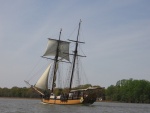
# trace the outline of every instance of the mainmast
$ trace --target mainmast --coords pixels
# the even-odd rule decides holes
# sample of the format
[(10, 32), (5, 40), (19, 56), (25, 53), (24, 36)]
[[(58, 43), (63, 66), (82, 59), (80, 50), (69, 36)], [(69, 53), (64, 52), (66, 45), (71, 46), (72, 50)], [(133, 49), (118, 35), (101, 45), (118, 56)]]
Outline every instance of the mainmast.
[(79, 40), (78, 42), (79, 38), (78, 40), (80, 31), (80, 26), (82, 21), (80, 19), (79, 25), (77, 37), (77, 40), (74, 42), (76, 42), (74, 54), (73, 59), (73, 64), (71, 76), (70, 83), (69, 91), (71, 91), (72, 86), (72, 82), (75, 68), (76, 58), (78, 55), (78, 46)]
[(61, 29), (59, 34), (59, 38), (56, 50), (56, 53), (54, 61), (54, 72), (53, 76), (52, 89), (51, 88), (52, 92), (52, 94), (55, 86), (56, 88), (56, 79), (57, 65), (59, 53), (59, 50), (60, 40), (62, 29)]

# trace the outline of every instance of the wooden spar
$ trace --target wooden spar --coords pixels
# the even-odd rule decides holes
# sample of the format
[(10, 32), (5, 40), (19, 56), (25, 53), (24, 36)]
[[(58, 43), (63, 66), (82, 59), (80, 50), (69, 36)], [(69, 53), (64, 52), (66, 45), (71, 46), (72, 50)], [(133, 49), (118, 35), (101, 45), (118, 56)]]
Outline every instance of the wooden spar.
[(77, 37), (77, 40), (75, 41), (76, 43), (74, 54), (73, 62), (73, 66), (71, 75), (70, 84), (69, 90), (70, 92), (72, 87), (72, 83), (74, 72), (75, 65), (77, 54), (78, 56), (78, 39), (80, 31), (81, 20), (80, 19), (79, 25)]
[(40, 94), (44, 96), (44, 94), (35, 87), (33, 86), (30, 88), (32, 88)]
[(24, 82), (36, 91), (40, 94), (44, 96), (44, 94), (35, 87), (29, 83), (29, 82), (24, 80)]

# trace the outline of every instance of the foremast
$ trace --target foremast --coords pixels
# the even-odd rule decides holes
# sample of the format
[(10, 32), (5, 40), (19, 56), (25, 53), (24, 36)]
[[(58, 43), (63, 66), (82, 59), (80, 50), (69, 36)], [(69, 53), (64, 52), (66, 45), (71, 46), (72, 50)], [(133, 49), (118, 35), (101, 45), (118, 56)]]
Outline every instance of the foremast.
[(60, 40), (62, 29), (60, 29), (59, 38), (56, 50), (56, 53), (54, 61), (54, 72), (53, 76), (52, 89), (51, 90), (53, 94), (54, 88), (55, 86), (56, 88), (56, 79), (57, 65), (59, 53), (59, 50)]
[[(69, 61), (69, 54), (65, 54), (68, 53), (69, 53), (69, 46), (70, 42), (60, 40), (61, 36), (62, 29), (61, 28), (59, 35), (59, 39), (57, 40), (58, 39), (54, 39), (48, 38), (48, 43), (47, 48), (43, 56), (42, 57), (49, 59), (55, 60), (54, 61), (53, 66), (53, 70), (51, 74), (52, 74), (51, 85), (52, 86), (50, 90), (51, 90), (51, 93), (55, 92), (54, 91), (55, 86), (56, 88), (56, 80), (57, 76), (56, 76), (58, 68), (58, 64), (60, 60), (61, 58), (61, 60), (65, 59), (65, 60)], [(54, 56), (54, 59), (48, 57), (50, 56)]]

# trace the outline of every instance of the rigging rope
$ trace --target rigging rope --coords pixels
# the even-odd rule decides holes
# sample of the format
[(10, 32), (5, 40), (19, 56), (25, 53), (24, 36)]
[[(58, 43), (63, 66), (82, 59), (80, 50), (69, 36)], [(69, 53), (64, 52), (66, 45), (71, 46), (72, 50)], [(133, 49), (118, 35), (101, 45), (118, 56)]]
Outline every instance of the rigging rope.
[[(46, 62), (46, 64), (44, 64), (41, 66), (40, 63), (41, 65), (42, 60), (41, 57), (40, 59), (35, 65), (32, 70), (31, 69), (30, 75), (33, 75), (29, 77), (27, 81), (29, 82), (30, 81), (34, 79), (36, 77), (34, 76), (40, 75), (37, 73), (40, 73), (49, 63), (50, 62)], [(36, 68), (37, 70), (39, 70), (35, 72)], [(40, 65), (40, 67), (38, 67), (39, 65)], [(37, 68), (38, 68), (38, 69), (37, 69)]]

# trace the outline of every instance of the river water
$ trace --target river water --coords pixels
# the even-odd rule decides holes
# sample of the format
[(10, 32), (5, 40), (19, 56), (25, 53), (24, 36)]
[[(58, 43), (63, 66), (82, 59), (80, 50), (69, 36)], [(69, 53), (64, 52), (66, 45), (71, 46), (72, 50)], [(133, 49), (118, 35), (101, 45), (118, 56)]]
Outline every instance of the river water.
[(88, 106), (80, 105), (56, 105), (44, 104), (39, 101), (41, 100), (27, 99), (18, 99), (4, 98), (0, 98), (0, 113), (150, 113), (150, 104), (138, 104), (124, 103), (100, 102), (96, 102), (92, 105)]

